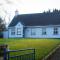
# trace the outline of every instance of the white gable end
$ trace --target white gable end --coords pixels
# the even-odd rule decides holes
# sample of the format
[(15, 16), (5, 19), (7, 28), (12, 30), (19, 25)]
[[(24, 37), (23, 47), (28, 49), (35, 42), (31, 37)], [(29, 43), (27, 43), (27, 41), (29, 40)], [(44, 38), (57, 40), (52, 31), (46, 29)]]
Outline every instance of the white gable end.
[(20, 22), (19, 21), (15, 27), (23, 27), (23, 24)]
[(9, 38), (18, 38), (23, 37), (23, 26), (21, 22), (18, 22), (16, 26), (12, 27), (9, 28)]

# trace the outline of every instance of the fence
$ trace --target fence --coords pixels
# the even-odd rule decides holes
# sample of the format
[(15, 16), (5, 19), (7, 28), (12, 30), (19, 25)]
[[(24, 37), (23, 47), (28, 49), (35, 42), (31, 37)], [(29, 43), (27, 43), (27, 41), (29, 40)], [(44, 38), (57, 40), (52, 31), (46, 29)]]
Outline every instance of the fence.
[[(29, 48), (29, 49), (17, 50), (11, 50), (7, 51), (5, 47), (4, 52), (4, 60), (35, 60), (35, 49)], [(14, 54), (14, 55), (13, 56), (13, 54)]]

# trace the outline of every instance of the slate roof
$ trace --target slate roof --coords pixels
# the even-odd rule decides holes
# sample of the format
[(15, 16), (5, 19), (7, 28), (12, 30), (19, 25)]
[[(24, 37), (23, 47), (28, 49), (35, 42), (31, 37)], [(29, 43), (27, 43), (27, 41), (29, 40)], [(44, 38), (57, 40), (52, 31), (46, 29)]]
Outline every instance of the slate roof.
[(56, 14), (58, 13), (37, 13), (33, 14), (24, 14), (16, 16), (15, 16), (9, 25), (9, 27), (14, 26), (19, 22), (20, 22), (26, 26), (39, 26), (52, 25), (60, 25), (60, 13)]

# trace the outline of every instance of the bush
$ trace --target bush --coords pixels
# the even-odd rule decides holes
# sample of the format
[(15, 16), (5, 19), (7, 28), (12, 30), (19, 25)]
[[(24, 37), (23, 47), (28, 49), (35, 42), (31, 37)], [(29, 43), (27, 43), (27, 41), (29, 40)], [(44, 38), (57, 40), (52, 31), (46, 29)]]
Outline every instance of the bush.
[(1, 46), (0, 49), (0, 56), (3, 56), (4, 50)]
[(3, 34), (4, 33), (0, 32), (0, 38), (3, 38)]
[(3, 56), (4, 54), (4, 48), (7, 48), (7, 45), (3, 45), (5, 44), (1, 45), (0, 46), (0, 56)]

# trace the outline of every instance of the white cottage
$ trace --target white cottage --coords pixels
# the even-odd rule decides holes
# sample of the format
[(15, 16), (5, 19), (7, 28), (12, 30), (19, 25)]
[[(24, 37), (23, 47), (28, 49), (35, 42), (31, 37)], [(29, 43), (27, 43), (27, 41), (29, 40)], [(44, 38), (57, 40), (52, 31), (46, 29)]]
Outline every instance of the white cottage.
[(58, 13), (59, 14), (55, 13), (51, 12), (53, 13), (42, 13), (28, 14), (16, 15), (11, 22), (8, 27), (8, 32), (7, 30), (4, 34), (4, 38), (60, 38), (60, 14)]

